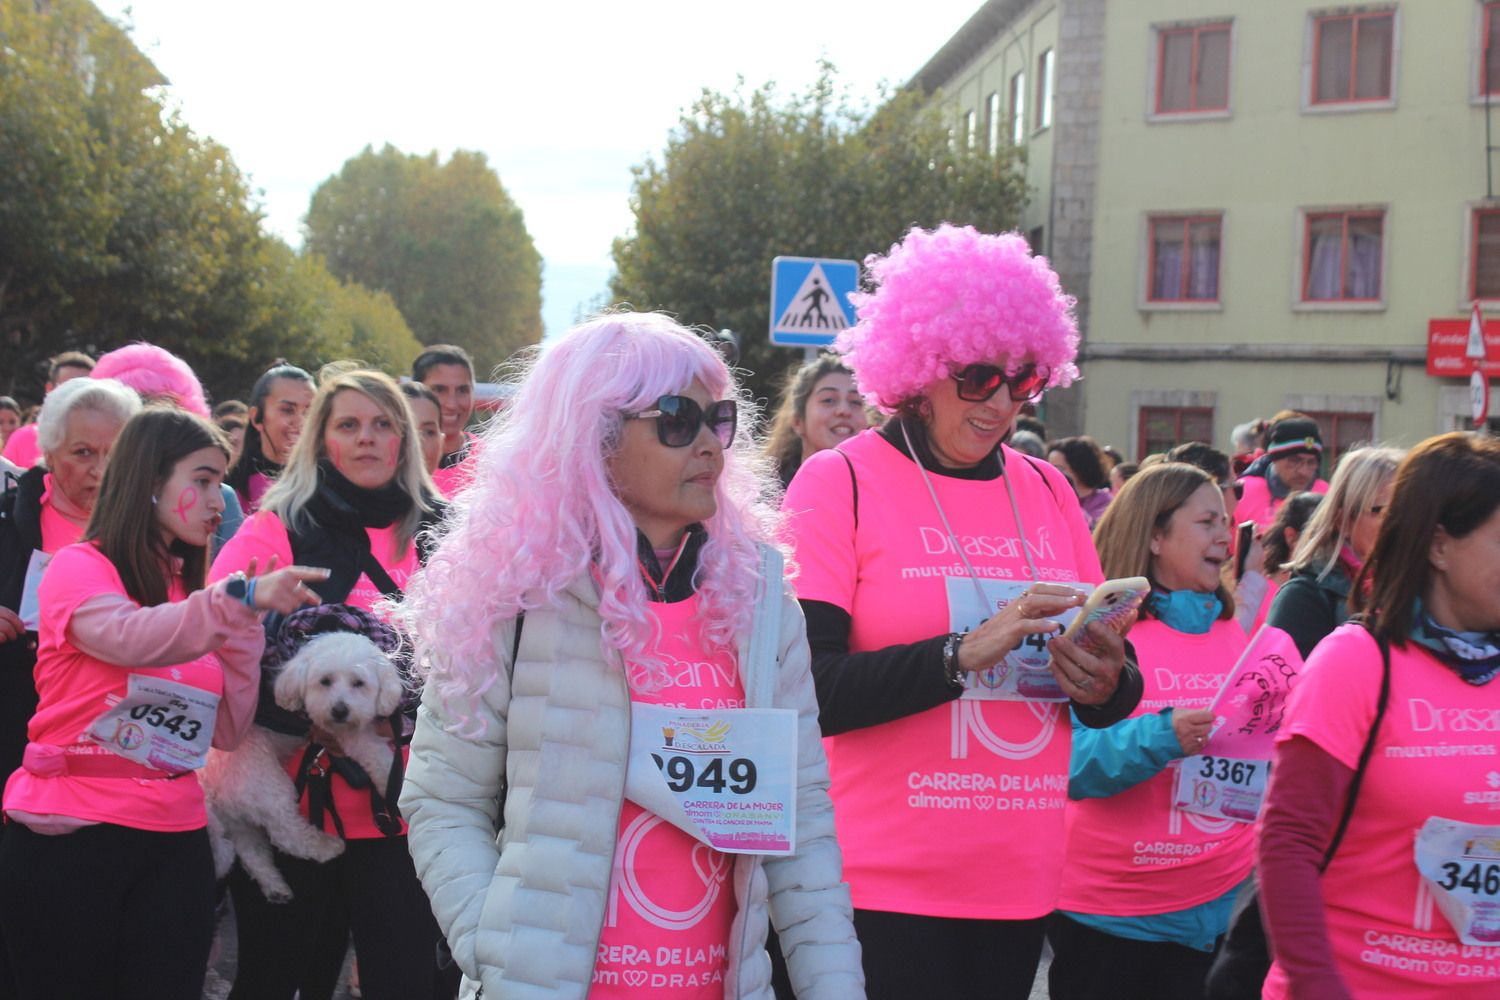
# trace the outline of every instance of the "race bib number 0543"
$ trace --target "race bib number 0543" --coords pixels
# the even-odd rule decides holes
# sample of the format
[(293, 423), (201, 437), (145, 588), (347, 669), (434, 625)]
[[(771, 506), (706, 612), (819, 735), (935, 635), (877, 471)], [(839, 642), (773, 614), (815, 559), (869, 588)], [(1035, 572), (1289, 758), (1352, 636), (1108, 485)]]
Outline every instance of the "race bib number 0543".
[(220, 696), (205, 690), (161, 677), (133, 674), (129, 678), (126, 696), (115, 702), (90, 725), (86, 735), (113, 753), (149, 767), (171, 772), (191, 771), (203, 767), (211, 743)]

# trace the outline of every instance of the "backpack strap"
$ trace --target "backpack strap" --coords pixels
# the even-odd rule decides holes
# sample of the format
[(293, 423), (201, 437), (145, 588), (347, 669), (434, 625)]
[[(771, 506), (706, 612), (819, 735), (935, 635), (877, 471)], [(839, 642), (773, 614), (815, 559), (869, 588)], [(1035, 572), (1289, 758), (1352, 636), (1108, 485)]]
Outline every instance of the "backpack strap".
[(1374, 718), (1349, 787), (1341, 818), (1324, 856), (1320, 871), (1324, 871), (1331, 862), (1351, 822), (1361, 785), (1376, 744), (1379, 728), (1385, 716), (1389, 700), (1391, 680), (1390, 647), (1386, 640), (1370, 630), (1380, 649), (1382, 660), (1382, 680)]
[(852, 462), (843, 452), (835, 449), (835, 453), (843, 459), (848, 467), (851, 481), (853, 518), (856, 529), (859, 523), (859, 494), (857, 478)]

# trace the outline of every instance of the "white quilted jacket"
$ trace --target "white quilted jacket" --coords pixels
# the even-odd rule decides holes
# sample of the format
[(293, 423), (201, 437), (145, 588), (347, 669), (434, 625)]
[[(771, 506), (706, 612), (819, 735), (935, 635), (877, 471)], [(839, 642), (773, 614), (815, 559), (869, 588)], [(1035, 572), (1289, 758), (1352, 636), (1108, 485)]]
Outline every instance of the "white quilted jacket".
[[(476, 709), (486, 731), (474, 739), (451, 732), (452, 714), (430, 693), (421, 706), (400, 805), (410, 825), (409, 843), (415, 866), (465, 979), (464, 997), (484, 996), (485, 1000), (555, 1000), (587, 997), (606, 907), (627, 767), (631, 707), (623, 671), (601, 653), (597, 588), (587, 576), (566, 590), (556, 607), (526, 613), (515, 671), (506, 669), (514, 637), (513, 621), (496, 628), (492, 643), (496, 681)], [(788, 959), (791, 980), (800, 1000), (848, 1000), (865, 997), (848, 887), (843, 883), (803, 618), (797, 603), (782, 585), (758, 601), (755, 628), (737, 651), (748, 707), (789, 707), (798, 710), (797, 855), (788, 858), (734, 855), (733, 884), (737, 910), (731, 934), (725, 1000), (772, 1000), (765, 932), (768, 907)], [(779, 554), (763, 551), (763, 579), (781, 583)], [(507, 785), (503, 825), (497, 840), (497, 813), (502, 777)]]

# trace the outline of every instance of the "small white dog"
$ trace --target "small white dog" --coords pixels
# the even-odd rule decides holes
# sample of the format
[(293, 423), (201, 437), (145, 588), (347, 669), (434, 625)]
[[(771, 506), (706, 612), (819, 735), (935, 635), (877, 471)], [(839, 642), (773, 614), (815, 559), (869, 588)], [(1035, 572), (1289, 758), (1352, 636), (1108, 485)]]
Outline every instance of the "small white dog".
[[(289, 757), (305, 744), (305, 738), (281, 734), (253, 725), (250, 733), (236, 751), (211, 750), (202, 773), (216, 866), (220, 878), (229, 870), (236, 855), (270, 901), (283, 903), (293, 897), (289, 886), (275, 865), (271, 845), (295, 857), (326, 863), (344, 851), (343, 840), (314, 828), (299, 812), (295, 783), (284, 767)], [(403, 690), (401, 675), (390, 658), (367, 637), (351, 632), (332, 632), (312, 637), (284, 667), (273, 686), (276, 704), (291, 711), (305, 710), (315, 726), (337, 737), (339, 750), (360, 765), (378, 785), (388, 777), (394, 754), (386, 739), (376, 733), (374, 724), (397, 710)]]

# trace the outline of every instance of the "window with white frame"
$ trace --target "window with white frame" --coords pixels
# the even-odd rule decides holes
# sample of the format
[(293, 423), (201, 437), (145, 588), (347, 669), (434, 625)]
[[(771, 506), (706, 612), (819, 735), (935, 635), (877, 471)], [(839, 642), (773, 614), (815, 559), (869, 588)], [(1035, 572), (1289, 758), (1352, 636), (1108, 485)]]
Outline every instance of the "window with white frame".
[(1003, 123), (1001, 99), (999, 92), (991, 92), (987, 99), (987, 140), (988, 150), (992, 155), (999, 151), (1003, 129)]
[(1385, 211), (1366, 210), (1306, 212), (1304, 219), (1302, 301), (1307, 302), (1372, 302), (1382, 299)]
[(1318, 105), (1390, 101), (1393, 95), (1395, 35), (1395, 11), (1383, 10), (1315, 16), (1313, 23), (1313, 54), (1309, 101), (1314, 106)]
[(1054, 51), (1049, 48), (1042, 53), (1038, 60), (1037, 73), (1036, 130), (1040, 131), (1049, 128), (1052, 123), (1054, 61)]
[(1230, 23), (1224, 22), (1175, 28), (1162, 28), (1157, 31), (1157, 70), (1155, 112), (1161, 114), (1228, 111), (1230, 67)]
[(965, 150), (972, 150), (976, 148), (978, 140), (977, 123), (977, 113), (972, 109), (965, 112), (963, 125), (964, 145)]
[(1152, 217), (1149, 221), (1149, 260), (1147, 300), (1154, 303), (1175, 302), (1218, 302), (1222, 215), (1173, 215)]

